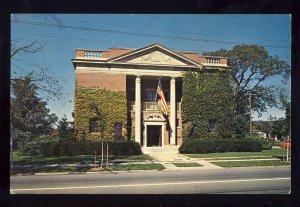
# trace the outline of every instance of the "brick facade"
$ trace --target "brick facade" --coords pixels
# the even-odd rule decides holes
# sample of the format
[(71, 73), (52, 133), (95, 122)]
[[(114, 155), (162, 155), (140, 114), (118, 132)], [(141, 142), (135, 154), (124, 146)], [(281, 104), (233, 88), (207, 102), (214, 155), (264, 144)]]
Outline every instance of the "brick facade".
[[(127, 134), (134, 140), (139, 142), (142, 146), (146, 146), (145, 143), (148, 135), (145, 135), (145, 124), (148, 126), (160, 124), (163, 128), (163, 145), (174, 144), (181, 145), (183, 129), (181, 111), (178, 107), (176, 112), (171, 106), (173, 104), (180, 105), (182, 96), (182, 78), (185, 70), (196, 70), (208, 68), (227, 68), (227, 58), (223, 57), (202, 56), (195, 52), (176, 52), (158, 44), (154, 44), (146, 47), (137, 49), (119, 48), (112, 48), (108, 50), (96, 50), (76, 49), (76, 58), (72, 60), (76, 71), (76, 82), (77, 86), (95, 89), (104, 89), (116, 91), (124, 91), (127, 95), (128, 107), (127, 111), (128, 117), (128, 122), (122, 124), (127, 126)], [(171, 100), (175, 101), (169, 106), (170, 113), (166, 120), (150, 121), (145, 119), (152, 114), (157, 114), (162, 115), (161, 111), (150, 107), (146, 108), (144, 104), (152, 104), (147, 98), (147, 91), (156, 91), (158, 82), (160, 76), (162, 85), (168, 104)], [(140, 97), (141, 110), (138, 105), (135, 107), (135, 96)], [(129, 62), (130, 58), (138, 58), (143, 57), (141, 62)], [(176, 96), (171, 99), (171, 90), (175, 90)], [(176, 129), (176, 136), (172, 133), (170, 129)], [(134, 122), (141, 119), (141, 126)], [(169, 119), (176, 116), (171, 124)], [(134, 87), (140, 88), (141, 94), (137, 95), (139, 90)], [(177, 61), (167, 61), (172, 58)], [(141, 111), (141, 113), (135, 113), (135, 110)], [(149, 97), (154, 94), (149, 93)], [(135, 133), (139, 135), (137, 139)], [(152, 53), (158, 51), (160, 53)], [(166, 56), (159, 56), (162, 54)]]
[(114, 74), (94, 73), (77, 73), (76, 76), (77, 86), (89, 88), (100, 89), (106, 89), (118, 91), (126, 91), (126, 75), (124, 74)]

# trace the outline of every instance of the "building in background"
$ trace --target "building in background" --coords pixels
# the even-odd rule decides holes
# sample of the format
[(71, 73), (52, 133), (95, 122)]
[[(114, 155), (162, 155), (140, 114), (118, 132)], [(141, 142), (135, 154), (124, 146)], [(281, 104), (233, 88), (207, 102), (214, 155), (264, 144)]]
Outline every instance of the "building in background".
[[(159, 44), (153, 44), (145, 47), (136, 49), (118, 48), (113, 48), (106, 50), (76, 49), (76, 58), (72, 60), (75, 69), (76, 77), (76, 87), (98, 90), (121, 91), (126, 93), (127, 119), (126, 123), (115, 123), (108, 126), (115, 135), (124, 135), (128, 136), (133, 140), (145, 147), (172, 145), (181, 145), (182, 141), (182, 127), (181, 111), (182, 89), (182, 78), (185, 71), (190, 70), (208, 70), (216, 68), (227, 68), (227, 58), (223, 57), (201, 56), (195, 52), (176, 52)], [(162, 113), (161, 106), (161, 101), (157, 93), (157, 87), (160, 78), (161, 83), (168, 107), (167, 114)], [(87, 124), (90, 124), (89, 130), (83, 133), (100, 133), (97, 130), (97, 122), (90, 118)], [(80, 126), (78, 123), (76, 127), (76, 118), (79, 112), (75, 104), (75, 117), (74, 116), (75, 128)], [(77, 98), (75, 92), (75, 103)]]

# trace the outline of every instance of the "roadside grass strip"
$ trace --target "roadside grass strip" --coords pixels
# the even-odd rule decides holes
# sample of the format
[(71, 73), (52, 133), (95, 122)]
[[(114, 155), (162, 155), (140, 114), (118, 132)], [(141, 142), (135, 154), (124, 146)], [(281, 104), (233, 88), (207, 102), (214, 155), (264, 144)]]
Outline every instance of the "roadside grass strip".
[(198, 163), (192, 162), (188, 162), (190, 163), (171, 163), (174, 165), (178, 167), (199, 167), (204, 166)]
[[(217, 153), (197, 154), (183, 154), (191, 158), (206, 158), (210, 159), (214, 158), (222, 158), (235, 159), (239, 158), (244, 159), (250, 159), (260, 157), (268, 158), (269, 157), (273, 157), (282, 158), (286, 157), (286, 150), (281, 148), (274, 148), (271, 150), (263, 150), (260, 152), (229, 152)], [(290, 155), (289, 156), (292, 154), (289, 152)]]
[[(76, 164), (93, 164), (95, 160), (95, 156), (93, 155), (87, 155), (69, 156), (51, 157), (25, 156), (21, 156), (16, 153), (14, 153), (13, 160), (13, 165), (42, 165), (61, 164), (65, 164), (69, 163)], [(118, 163), (125, 162), (135, 162), (153, 160), (153, 158), (148, 155), (144, 154), (143, 155), (121, 156), (114, 155), (110, 155), (108, 158), (109, 162), (114, 163), (114, 162)], [(97, 161), (101, 160), (101, 156), (97, 155), (96, 159)], [(106, 156), (103, 158), (106, 159)]]
[(156, 163), (152, 163), (154, 164), (136, 164), (120, 165), (112, 165), (110, 169), (114, 171), (121, 171), (138, 170), (164, 170), (165, 168), (162, 164)]
[(234, 167), (248, 167), (265, 166), (281, 166), (290, 165), (290, 162), (283, 161), (279, 160), (257, 160), (253, 161), (231, 161), (213, 162), (209, 162), (215, 165), (217, 165), (221, 167), (225, 167), (229, 168)]
[(11, 175), (23, 174), (27, 174), (46, 173), (81, 173), (89, 171), (91, 167), (83, 166), (85, 167), (63, 167), (59, 166), (51, 167), (42, 167), (38, 166), (40, 167), (21, 168), (15, 168), (11, 171)]
[(207, 161), (214, 160), (225, 160), (223, 161), (230, 160), (246, 160), (261, 159), (278, 159), (271, 156), (246, 156), (244, 157), (218, 157), (206, 158), (202, 158), (202, 159)]
[(105, 164), (102, 169), (101, 167), (97, 165), (97, 167), (93, 166), (78, 166), (72, 167), (74, 166), (50, 166), (52, 167), (46, 166), (42, 167), (42, 166), (33, 167), (19, 168), (15, 168), (11, 171), (11, 175), (24, 174), (22, 175), (26, 174), (47, 173), (83, 173), (88, 172), (109, 171), (119, 171), (140, 170), (163, 170), (166, 168), (162, 165), (157, 163), (143, 164), (131, 164), (123, 163), (125, 164), (110, 165), (106, 167)]

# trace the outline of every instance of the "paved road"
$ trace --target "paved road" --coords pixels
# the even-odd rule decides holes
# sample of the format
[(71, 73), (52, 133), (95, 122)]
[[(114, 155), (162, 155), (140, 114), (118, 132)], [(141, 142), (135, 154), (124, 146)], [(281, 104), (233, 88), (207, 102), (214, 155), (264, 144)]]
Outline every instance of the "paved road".
[(186, 171), (154, 171), (132, 172), (111, 172), (88, 174), (50, 175), (11, 176), (11, 193), (22, 194), (58, 194), (62, 193), (67, 194), (155, 194), (183, 194), (206, 193), (289, 193), (290, 185), (290, 167), (260, 167), (256, 168), (240, 168), (218, 169), (213, 169)]

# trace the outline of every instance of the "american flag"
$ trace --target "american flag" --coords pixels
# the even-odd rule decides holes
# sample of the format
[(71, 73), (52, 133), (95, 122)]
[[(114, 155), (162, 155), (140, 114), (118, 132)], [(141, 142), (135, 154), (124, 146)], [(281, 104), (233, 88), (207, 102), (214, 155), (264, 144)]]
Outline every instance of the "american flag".
[(168, 108), (164, 93), (162, 87), (160, 79), (159, 80), (157, 89), (157, 93), (161, 99), (161, 101), (162, 109), (163, 113), (167, 115), (168, 114), (167, 112)]

